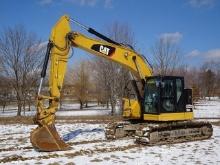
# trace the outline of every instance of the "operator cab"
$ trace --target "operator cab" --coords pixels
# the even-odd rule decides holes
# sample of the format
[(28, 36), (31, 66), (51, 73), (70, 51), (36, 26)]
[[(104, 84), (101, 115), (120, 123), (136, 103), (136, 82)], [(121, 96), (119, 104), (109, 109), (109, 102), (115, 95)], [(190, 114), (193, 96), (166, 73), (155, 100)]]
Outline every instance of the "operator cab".
[(146, 82), (144, 92), (144, 98), (142, 103), (143, 113), (146, 114), (158, 114), (156, 115), (167, 113), (175, 113), (192, 112), (192, 106), (188, 106), (193, 104), (192, 103), (192, 90), (190, 89), (184, 89), (184, 79), (183, 77), (171, 76), (154, 76), (146, 79)]

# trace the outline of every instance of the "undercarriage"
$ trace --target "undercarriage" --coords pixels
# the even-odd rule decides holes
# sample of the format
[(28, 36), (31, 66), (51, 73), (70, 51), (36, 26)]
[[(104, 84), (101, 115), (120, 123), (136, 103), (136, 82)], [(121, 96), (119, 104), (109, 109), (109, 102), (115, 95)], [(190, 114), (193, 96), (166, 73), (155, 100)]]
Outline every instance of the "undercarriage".
[(107, 139), (117, 139), (121, 138), (130, 137), (135, 138), (135, 142), (138, 143), (146, 145), (155, 145), (168, 144), (186, 142), (200, 140), (208, 139), (212, 136), (213, 132), (213, 129), (211, 124), (207, 122), (195, 121), (185, 121), (163, 122), (162, 123), (156, 122), (133, 123), (129, 121), (125, 121), (123, 122), (116, 122), (108, 124), (105, 134)]

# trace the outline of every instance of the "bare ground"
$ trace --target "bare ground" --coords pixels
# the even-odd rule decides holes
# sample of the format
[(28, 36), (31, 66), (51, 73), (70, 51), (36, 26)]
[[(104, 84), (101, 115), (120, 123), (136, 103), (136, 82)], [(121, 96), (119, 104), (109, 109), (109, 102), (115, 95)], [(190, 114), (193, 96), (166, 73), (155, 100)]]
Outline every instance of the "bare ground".
[[(120, 121), (124, 119), (120, 116), (59, 116), (57, 117), (56, 118), (56, 122), (59, 123), (83, 123), (81, 122), (93, 124), (103, 123), (107, 123), (115, 121)], [(4, 125), (7, 124), (34, 124), (33, 119), (33, 117), (27, 116), (15, 116), (13, 117), (0, 117), (0, 124)]]

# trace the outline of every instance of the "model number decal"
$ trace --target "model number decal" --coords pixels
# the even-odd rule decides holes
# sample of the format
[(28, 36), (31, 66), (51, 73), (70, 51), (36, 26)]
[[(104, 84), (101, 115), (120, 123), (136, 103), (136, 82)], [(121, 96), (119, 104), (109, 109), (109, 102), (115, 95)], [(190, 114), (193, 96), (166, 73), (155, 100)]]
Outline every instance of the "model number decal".
[(92, 45), (91, 49), (95, 50), (96, 51), (105, 55), (110, 56), (115, 52), (115, 48), (107, 45), (97, 44), (93, 44), (95, 45)]

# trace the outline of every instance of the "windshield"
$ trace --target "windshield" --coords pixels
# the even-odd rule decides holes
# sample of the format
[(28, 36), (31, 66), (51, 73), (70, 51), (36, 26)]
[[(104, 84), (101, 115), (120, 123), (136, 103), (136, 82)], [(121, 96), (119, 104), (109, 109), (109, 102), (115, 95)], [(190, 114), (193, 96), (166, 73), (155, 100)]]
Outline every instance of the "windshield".
[(150, 79), (148, 80), (147, 81), (145, 86), (144, 101), (144, 109), (145, 113), (157, 113), (158, 111), (159, 105), (158, 107), (159, 101), (159, 81), (156, 79)]

